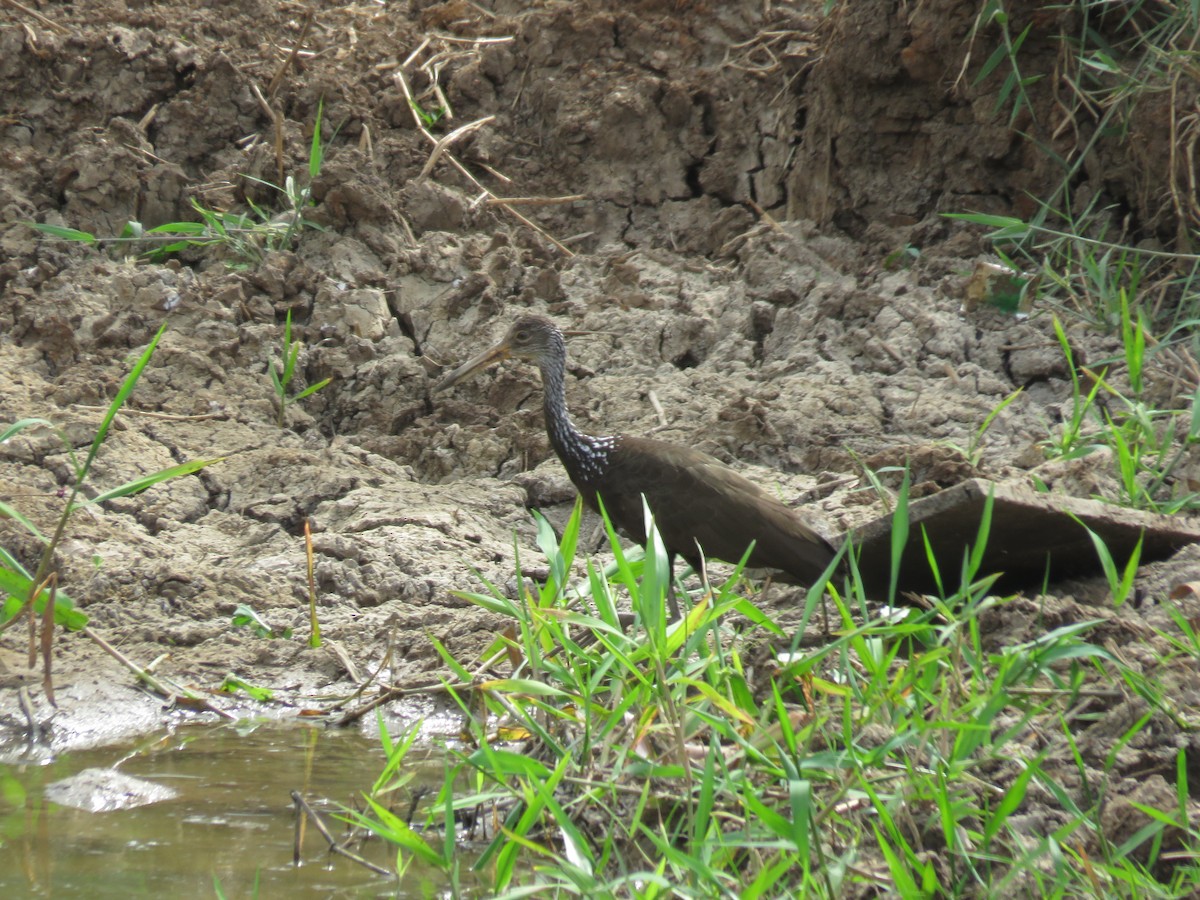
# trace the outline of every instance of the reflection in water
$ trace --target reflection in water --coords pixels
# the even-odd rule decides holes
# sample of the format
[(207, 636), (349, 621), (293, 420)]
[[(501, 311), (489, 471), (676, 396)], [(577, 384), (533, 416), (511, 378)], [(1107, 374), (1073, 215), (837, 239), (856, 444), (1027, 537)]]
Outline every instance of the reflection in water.
[[(259, 897), (425, 897), (440, 892), (441, 874), (421, 871), (415, 862), (400, 886), (346, 860), (331, 856), (319, 835), (309, 826), (302, 850), (303, 866), (292, 866), (295, 817), (289, 791), (297, 790), (321, 812), (334, 836), (343, 836), (345, 826), (328, 815), (339, 804), (362, 807), (362, 793), (370, 788), (384, 761), (378, 743), (357, 733), (295, 724), (245, 724), (185, 729), (133, 744), (67, 754), (47, 765), (0, 765), (0, 897), (215, 897), (214, 877), (229, 898), (253, 897), (256, 876)], [(58, 805), (44, 798), (45, 787), (90, 767), (117, 767), (119, 772), (172, 788), (178, 795), (175, 799), (113, 812), (93, 813)], [(356, 849), (367, 859), (390, 868), (395, 864), (395, 850), (372, 840)], [(426, 784), (439, 786), (443, 768), (440, 762), (431, 764)]]

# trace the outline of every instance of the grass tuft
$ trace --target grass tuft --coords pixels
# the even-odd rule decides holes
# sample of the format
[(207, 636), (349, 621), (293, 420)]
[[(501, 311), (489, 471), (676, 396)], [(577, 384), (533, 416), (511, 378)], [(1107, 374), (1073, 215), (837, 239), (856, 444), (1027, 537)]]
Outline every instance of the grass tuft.
[(318, 107), (308, 159), (307, 176), (303, 185), (289, 174), (279, 185), (248, 175), (244, 177), (277, 193), (283, 200), (282, 209), (275, 211), (261, 207), (247, 197), (248, 213), (213, 209), (192, 198), (191, 205), (199, 220), (167, 223), (146, 229), (139, 221), (129, 221), (117, 236), (101, 237), (78, 229), (45, 223), (27, 223), (30, 227), (51, 238), (87, 244), (103, 244), (137, 247), (142, 258), (151, 262), (162, 262), (175, 254), (191, 248), (224, 253), (231, 269), (247, 269), (258, 265), (271, 252), (291, 249), (304, 230), (324, 230), (305, 215), (313, 205), (312, 184), (319, 174), (328, 150), (328, 142), (322, 142), (323, 100)]
[(324, 388), (333, 380), (330, 376), (309, 386), (294, 394), (289, 393), (289, 387), (295, 375), (297, 361), (302, 347), (301, 341), (292, 341), (292, 326), (291, 309), (286, 315), (281, 354), (282, 364), (272, 360), (268, 369), (277, 404), (277, 426), (282, 429), (285, 425), (287, 408), (290, 404), (310, 396)]
[[(73, 630), (84, 629), (89, 619), (57, 585), (56, 554), (73, 514), (82, 507), (136, 494), (162, 482), (192, 474), (222, 459), (204, 459), (173, 466), (90, 496), (85, 495), (93, 462), (101, 451), (113, 422), (132, 394), (167, 327), (164, 323), (135, 363), (108, 408), (83, 459), (79, 459), (73, 446), (60, 432), (73, 471), (65, 502), (52, 535), (48, 538), (25, 516), (6, 504), (0, 512), (19, 524), (43, 546), (33, 575), (10, 551), (0, 546), (0, 594), (4, 599), (0, 612), (0, 632), (15, 624), (24, 612), (30, 611), (30, 667), (36, 663), (33, 635), (36, 614), (44, 614), (43, 647), (49, 644), (51, 622), (49, 610), (53, 610), (53, 624)], [(29, 418), (0, 429), (0, 445), (29, 429), (54, 427), (47, 419)], [(44, 652), (45, 686), (48, 696), (54, 698), (49, 672), (50, 656)]]
[[(484, 654), (493, 662), (470, 684), (467, 667), (442, 651), (459, 686), (447, 688), (463, 710), (463, 739), (446, 747), (449, 762), (437, 796), (413, 796), (406, 815), (396, 814), (402, 757), (415, 740), (415, 728), (397, 745), (383, 732), (388, 761), (363, 810), (346, 817), (396, 845), (400, 870), (416, 860), (444, 871), (455, 885), (469, 874), (488, 896), (840, 896), (872, 890), (916, 897), (994, 895), (1005, 890), (1042, 895), (1133, 893), (1175, 897), (1200, 886), (1200, 870), (1187, 862), (1200, 846), (1200, 830), (1186, 821), (1187, 797), (1120, 841), (1107, 839), (1104, 806), (1087, 787), (1065, 788), (1056, 747), (1073, 750), (1085, 773), (1115, 770), (1116, 750), (1099, 760), (1075, 742), (1069, 726), (1086, 679), (1129, 684), (1155, 709), (1163, 708), (1147, 679), (1088, 637), (1100, 621), (1069, 623), (1023, 643), (995, 646), (986, 636), (985, 617), (1014, 599), (989, 595), (994, 577), (979, 570), (988, 514), (960, 572), (962, 585), (929, 610), (873, 611), (860, 595), (821, 583), (807, 597), (804, 622), (827, 591), (839, 624), (828, 642), (805, 650), (804, 636), (754, 604), (738, 571), (719, 585), (704, 580), (682, 619), (670, 624), (664, 612), (668, 574), (653, 526), (643, 558), (624, 555), (609, 525), (616, 561), (607, 573), (584, 559), (585, 579), (572, 584), (581, 510), (578, 505), (560, 537), (538, 516), (538, 542), (550, 573), (543, 584), (522, 585), (514, 598), (494, 588), (459, 595), (513, 623)], [(1028, 819), (1034, 801), (1056, 822), (1046, 834), (1031, 834)], [(1130, 726), (1120, 740), (1125, 747), (1148, 725), (1150, 715)], [(1035, 740), (1046, 722), (1058, 721), (1066, 733)], [(617, 606), (623, 596), (631, 609), (624, 630)]]

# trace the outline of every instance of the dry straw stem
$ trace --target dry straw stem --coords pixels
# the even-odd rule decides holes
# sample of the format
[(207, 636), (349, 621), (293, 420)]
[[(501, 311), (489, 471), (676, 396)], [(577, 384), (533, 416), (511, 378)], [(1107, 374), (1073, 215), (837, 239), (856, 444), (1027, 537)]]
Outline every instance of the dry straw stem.
[(346, 650), (339, 642), (331, 640), (325, 640), (324, 645), (327, 650), (344, 669), (350, 681), (357, 685), (363, 684), (363, 677), (356, 663)]
[(155, 162), (166, 165), (170, 165), (169, 161), (144, 148), (123, 142), (122, 146), (129, 150), (143, 155)]
[[(573, 257), (575, 253), (540, 226), (516, 210), (506, 199), (498, 196), (478, 180), (449, 150), (454, 142), (488, 124), (494, 120), (494, 115), (463, 125), (439, 139), (430, 132), (418, 112), (419, 107), (404, 71), (433, 41), (427, 36), (392, 76), (405, 96), (416, 128), (433, 146), (433, 150), (418, 178), (423, 179), (428, 176), (437, 162), (443, 158), (485, 195), (489, 203), (501, 206), (514, 218), (543, 236), (568, 257)], [(454, 38), (455, 42), (475, 44), (505, 42), (512, 38), (471, 39), (470, 41)], [(438, 36), (439, 40), (450, 41), (449, 37)], [(520, 198), (526, 202), (530, 198)]]
[[(805, 32), (790, 30), (762, 31), (749, 40), (731, 45), (726, 49), (726, 54), (721, 66), (753, 74), (765, 75), (775, 71), (781, 67), (780, 57), (806, 58), (814, 45)], [(782, 43), (782, 51), (776, 53)]]
[(728, 239), (716, 252), (715, 258), (720, 259), (730, 258), (749, 238), (760, 236), (772, 231), (771, 225), (764, 221), (755, 223), (747, 230)]
[(155, 119), (161, 107), (161, 103), (155, 103), (150, 108), (137, 123), (137, 129), (144, 134), (145, 134), (149, 126)]
[[(1181, 66), (1174, 73), (1170, 89), (1170, 129), (1169, 190), (1177, 219), (1178, 239), (1179, 246), (1190, 249), (1191, 243), (1188, 223), (1200, 223), (1200, 206), (1197, 202), (1197, 178), (1195, 166), (1197, 144), (1200, 139), (1200, 105), (1194, 103), (1188, 114), (1181, 121), (1177, 117), (1177, 102), (1180, 80), (1185, 72)], [(1180, 134), (1180, 125), (1186, 138), (1186, 151), (1182, 154), (1186, 188), (1181, 190), (1179, 171), (1181, 167), (1179, 149), (1183, 141)], [(1193, 47), (1196, 41), (1195, 36), (1192, 42)]]
[(495, 116), (487, 116), (464, 125), (435, 140), (434, 149), (417, 177), (417, 180), (424, 180), (430, 173), (442, 155), (446, 154), (449, 147), (462, 138), (476, 131), (495, 120)]
[(1156, 375), (1172, 384), (1175, 389), (1175, 396), (1191, 396), (1200, 386), (1200, 365), (1188, 349), (1180, 344), (1165, 346), (1156, 338), (1147, 332), (1145, 335), (1148, 355), (1147, 363), (1153, 366)]
[[(37, 615), (34, 605), (37, 598), (50, 587), (52, 597), (56, 599), (57, 581), (57, 576), (55, 572), (49, 572), (37, 586), (32, 595), (33, 600), (25, 604), (5, 625), (5, 629), (17, 621), (22, 613), (27, 613), (29, 622), (28, 633), (28, 667), (32, 669), (36, 665), (38, 648), (37, 637)], [(51, 624), (53, 619), (51, 615)]]
[(324, 824), (319, 815), (303, 798), (298, 791), (292, 790), (291, 794), (296, 810), (297, 821), (295, 833), (294, 860), (299, 865), (300, 857), (300, 841), (303, 834), (302, 823), (306, 817), (311, 819), (321, 836), (327, 841), (330, 852), (338, 854), (380, 875), (393, 876), (395, 872), (379, 866), (348, 850), (335, 839)]
[(439, 682), (409, 687), (390, 686), (381, 689), (380, 693), (362, 705), (346, 712), (340, 717), (330, 723), (337, 727), (343, 727), (355, 723), (369, 712), (396, 699), (412, 696), (422, 697), (437, 693), (446, 693), (458, 690), (468, 690), (474, 685), (467, 683), (443, 683)]
[[(500, 654), (481, 662), (473, 674), (473, 680), (465, 683), (449, 683), (445, 682), (407, 687), (393, 686), (382, 687), (376, 696), (362, 705), (346, 712), (331, 724), (340, 727), (355, 723), (370, 711), (393, 700), (408, 696), (426, 696), (431, 694), (470, 690), (480, 679), (484, 677)], [(383, 669), (391, 664), (392, 648), (389, 641), (389, 647), (381, 661), (369, 678), (361, 682), (358, 688), (350, 698), (335, 705), (332, 709), (340, 709), (348, 702), (361, 696), (367, 687), (376, 681)], [(359, 680), (352, 676), (352, 680)]]
[[(131, 415), (170, 421), (199, 421), (215, 419), (225, 420), (229, 418), (229, 413), (224, 411), (201, 414), (192, 414), (188, 415), (163, 413), (154, 411), (124, 408), (117, 415), (118, 420), (122, 415)], [(108, 411), (106, 407), (78, 404), (74, 408), (78, 410), (94, 411), (103, 413)]]
[(283, 117), (270, 104), (255, 82), (250, 82), (251, 89), (264, 114), (272, 121), (274, 132), (274, 147), (277, 177), (277, 184), (283, 185), (285, 180), (283, 150)]
[(81, 630), (98, 645), (134, 674), (137, 678), (169, 701), (174, 702), (183, 697), (228, 720), (235, 721), (237, 717), (213, 704), (205, 698), (195, 692), (174, 684), (165, 679), (161, 680), (150, 673), (148, 669), (141, 668), (110, 644), (88, 625)]
[(314, 11), (310, 8), (305, 14), (300, 34), (287, 56), (277, 70), (268, 86), (267, 97), (273, 100), (287, 71), (299, 54), (307, 38), (314, 19)]
[(485, 205), (516, 206), (514, 205), (545, 206), (563, 204), (586, 200), (586, 195), (576, 194), (557, 197), (524, 197), (502, 198), (489, 197), (483, 201)]
[(426, 76), (431, 86), (430, 89), (447, 119), (453, 119), (455, 114), (440, 84), (441, 71), (446, 64), (458, 59), (470, 58), (478, 53), (478, 47), (482, 45), (512, 42), (513, 36), (474, 38), (464, 38), (438, 33), (426, 36), (416, 50), (411, 53), (401, 65), (402, 69), (407, 68), (436, 40), (443, 45), (420, 65), (420, 69)]
[(28, 739), (31, 745), (39, 743), (41, 739), (41, 729), (34, 711), (27, 687), (22, 684), (17, 690), (18, 703), (27, 720), (28, 728)]
[[(52, 654), (54, 630), (54, 614), (57, 604), (57, 573), (53, 572), (46, 578), (50, 585), (49, 595), (43, 612), (41, 627), (41, 651), (43, 663), (43, 690), (51, 705), (57, 707), (53, 686), (52, 675)], [(32, 638), (32, 627), (35, 617), (31, 607), (30, 611), (31, 633)], [(31, 667), (33, 662), (33, 647), (30, 651)]]
[(69, 34), (70, 30), (16, 0), (3, 0), (4, 4), (25, 14), (33, 18), (45, 27), (59, 34)]
[(309, 646), (315, 648), (321, 645), (320, 627), (316, 609), (317, 605), (317, 597), (314, 570), (314, 555), (311, 528), (311, 520), (306, 518), (304, 522), (307, 585), (309, 594), (310, 628)]

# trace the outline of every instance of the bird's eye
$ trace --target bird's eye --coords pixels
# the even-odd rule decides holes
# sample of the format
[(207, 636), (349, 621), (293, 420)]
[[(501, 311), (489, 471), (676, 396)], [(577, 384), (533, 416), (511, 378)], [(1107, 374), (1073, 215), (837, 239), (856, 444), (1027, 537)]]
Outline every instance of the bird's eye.
[(529, 332), (524, 330), (517, 332), (516, 337), (519, 342), (524, 342), (529, 340)]

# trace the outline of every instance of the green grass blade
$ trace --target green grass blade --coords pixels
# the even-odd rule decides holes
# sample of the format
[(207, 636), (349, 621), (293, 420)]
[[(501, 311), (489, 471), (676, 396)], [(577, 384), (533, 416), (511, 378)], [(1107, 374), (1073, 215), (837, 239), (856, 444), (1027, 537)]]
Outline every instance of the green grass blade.
[(805, 856), (809, 853), (811, 823), (814, 817), (814, 808), (811, 782), (806, 779), (788, 779), (789, 797), (792, 815), (792, 838), (799, 853)]
[(175, 236), (179, 235), (194, 236), (202, 236), (206, 234), (208, 229), (204, 223), (194, 222), (174, 222), (154, 227), (145, 231), (143, 237), (151, 235)]
[[(0, 622), (6, 622), (21, 609), (33, 588), (32, 578), (26, 573), (23, 567), (13, 568), (0, 567), (0, 594), (9, 595), (0, 608)], [(74, 632), (86, 626), (89, 620), (88, 616), (76, 608), (73, 600), (61, 590), (56, 591), (54, 613), (55, 623)], [(44, 609), (49, 597), (49, 591), (42, 591), (34, 602), (34, 612), (40, 614)]]
[(945, 592), (940, 569), (936, 555), (931, 543), (926, 527), (923, 523), (921, 526), (921, 532), (926, 559), (939, 597), (945, 599)]
[(84, 243), (94, 243), (98, 240), (95, 235), (75, 229), (42, 223), (32, 223), (26, 223), (35, 230), (52, 237)]
[(318, 176), (322, 168), (324, 156), (324, 147), (321, 141), (323, 112), (323, 95), (319, 100), (315, 118), (308, 165), (310, 180)]
[(991, 74), (1008, 55), (1008, 47), (1003, 44), (999, 44), (984, 63), (973, 82), (973, 86), (977, 86)]
[(384, 806), (365, 794), (365, 799), (377, 818), (377, 822), (367, 819), (362, 820), (362, 824), (421, 859), (426, 864), (438, 868), (442, 866), (442, 857), (425, 839), (405, 822)]
[(47, 543), (48, 539), (37, 527), (34, 523), (24, 516), (21, 512), (5, 502), (0, 501), (0, 518), (10, 518), (17, 522), (42, 543)]
[(139, 493), (159, 483), (191, 474), (215, 463), (223, 461), (225, 457), (197, 460), (177, 465), (125, 483), (89, 499), (77, 502), (71, 507), (72, 511), (84, 506), (101, 503), (114, 499)]
[(667, 551), (657, 528), (652, 512), (643, 494), (641, 499), (646, 532), (647, 536), (641, 586), (635, 601), (635, 611), (641, 612), (648, 628), (657, 631), (661, 622), (665, 625), (665, 610), (663, 601), (671, 585), (671, 572), (669, 571)]
[[(285, 353), (283, 372), (280, 378), (281, 383), (286, 387), (290, 383), (293, 377), (295, 368), (300, 350), (300, 342), (289, 343), (285, 341), (285, 346), (289, 348)], [(288, 333), (290, 336), (290, 312), (288, 313), (289, 323)]]
[(923, 900), (924, 895), (913, 878), (909, 868), (880, 831), (879, 827), (872, 823), (872, 828), (876, 837), (877, 844), (884, 857), (890, 871), (895, 890), (903, 900)]
[(0, 566), (20, 575), (22, 575), (27, 581), (32, 578), (31, 573), (14, 557), (4, 547), (0, 546)]
[(996, 229), (987, 238), (994, 243), (1003, 244), (1019, 244), (1026, 240), (1032, 232), (1031, 227), (1024, 221), (1018, 218), (1000, 216), (977, 213), (944, 213), (945, 217)]
[(889, 602), (894, 602), (904, 549), (907, 543), (910, 525), (909, 520), (908, 507), (911, 473), (906, 465), (900, 490), (896, 501), (897, 505), (892, 518), (890, 575), (888, 597)]
[(167, 327), (168, 323), (164, 322), (123, 382), (121, 387), (111, 403), (96, 433), (88, 455), (77, 476), (77, 484), (83, 483), (97, 454), (105, 439), (114, 418), (132, 393), (142, 373), (154, 352)]
[(981, 567), (990, 536), (990, 528), (992, 523), (994, 502), (994, 485), (989, 485), (988, 493), (981, 514), (975, 542), (972, 546), (969, 560), (967, 576), (964, 580), (963, 587), (965, 587), (973, 582)]
[(503, 691), (525, 694), (530, 696), (569, 697), (566, 692), (543, 682), (530, 679), (514, 678), (489, 680), (478, 685), (478, 690)]
[(35, 417), (19, 420), (6, 428), (0, 432), (0, 444), (3, 444), (24, 430), (36, 425), (41, 425), (53, 428), (53, 424), (45, 419)]
[(303, 390), (291, 398), (294, 402), (305, 398), (313, 394), (327, 386), (332, 381), (332, 377), (328, 377)]
[(568, 564), (561, 549), (558, 537), (552, 525), (539, 511), (534, 510), (532, 514), (537, 528), (536, 542), (546, 559), (550, 570), (550, 580), (546, 587), (550, 589), (551, 599), (561, 594), (569, 577)]
[(1018, 776), (1005, 792), (999, 804), (985, 823), (983, 838), (983, 847), (987, 848), (1011, 816), (1025, 800), (1029, 782), (1039, 772), (1042, 756), (1026, 765)]

